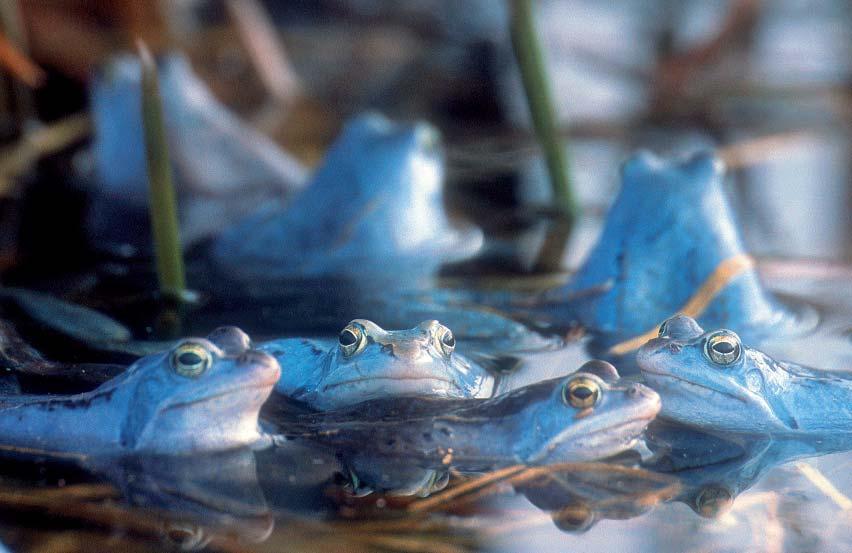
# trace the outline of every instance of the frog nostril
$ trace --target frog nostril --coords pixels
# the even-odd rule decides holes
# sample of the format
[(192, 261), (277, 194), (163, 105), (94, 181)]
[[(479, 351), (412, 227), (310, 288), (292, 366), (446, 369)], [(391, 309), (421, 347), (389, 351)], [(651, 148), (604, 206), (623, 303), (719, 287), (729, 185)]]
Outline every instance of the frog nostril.
[(627, 393), (629, 397), (637, 397), (640, 395), (641, 391), (639, 387), (635, 384), (628, 386)]
[(236, 356), (246, 351), (251, 345), (250, 337), (238, 327), (230, 326), (224, 326), (216, 329), (208, 335), (208, 340), (212, 342), (222, 350), (227, 356)]
[(669, 350), (673, 353), (679, 353), (682, 348), (682, 346), (678, 344), (674, 343), (669, 343), (667, 346)]
[(241, 354), (238, 359), (238, 363), (242, 365), (252, 364), (253, 365), (266, 365), (270, 366), (275, 365), (279, 362), (274, 357), (264, 352), (256, 350), (249, 350)]

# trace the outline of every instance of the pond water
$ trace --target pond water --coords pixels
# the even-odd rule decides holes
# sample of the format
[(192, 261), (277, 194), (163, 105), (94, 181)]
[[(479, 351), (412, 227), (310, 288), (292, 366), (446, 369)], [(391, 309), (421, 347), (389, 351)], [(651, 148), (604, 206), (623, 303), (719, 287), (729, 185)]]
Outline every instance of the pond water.
[[(852, 551), (852, 440), (846, 435), (797, 440), (733, 434), (707, 434), (658, 419), (631, 450), (603, 461), (525, 467), (508, 463), (487, 472), (448, 455), (435, 459), (378, 454), (378, 436), (345, 448), (323, 447), (310, 438), (277, 439), (261, 448), (170, 457), (101, 458), (74, 454), (61, 457), (0, 445), (0, 551), (53, 553), (78, 551), (365, 552), (748, 552)], [(399, 301), (398, 290), (376, 282), (386, 267), (355, 267), (347, 280), (292, 279), (269, 296), (265, 281), (249, 294), (225, 284), (206, 261), (202, 237), (187, 253), (190, 284), (201, 290), (200, 301), (177, 307), (157, 296), (152, 259), (83, 244), (84, 195), (93, 191), (89, 178), (92, 161), (85, 147), (35, 169), (25, 199), (3, 199), (0, 208), (16, 220), (0, 222), (2, 232), (2, 285), (34, 288), (99, 309), (126, 324), (138, 340), (204, 336), (221, 324), (239, 325), (257, 342), (289, 335), (333, 339), (350, 318), (372, 318), (387, 328), (411, 328), (422, 320), (450, 316), (415, 302), (473, 284), (508, 290), (566, 281), (571, 273), (527, 275), (552, 221), (537, 211), (551, 199), (544, 162), (533, 143), (521, 81), (513, 63), (503, 4), (478, 2), (479, 10), (459, 10), (439, 1), (396, 9), (390, 4), (333, 1), (318, 10), (320, 20), (349, 3), (340, 21), (318, 24), (278, 9), (297, 73), (315, 89), (302, 110), (321, 121), (309, 130), (323, 135), (348, 113), (377, 107), (399, 118), (428, 118), (445, 133), (446, 180), (424, 180), (443, 187), (448, 212), (483, 228), (487, 250), (479, 265), (461, 263)], [(711, 148), (730, 165), (724, 186), (748, 250), (768, 287), (793, 305), (816, 309), (820, 323), (805, 335), (761, 341), (759, 348), (772, 357), (822, 369), (852, 372), (852, 211), (848, 82), (849, 6), (839, 1), (815, 7), (794, 0), (769, 3), (731, 52), (716, 37), (731, 5), (740, 5), (748, 19), (755, 2), (661, 2), (568, 2), (540, 1), (537, 16), (553, 79), (559, 121), (570, 133), (571, 174), (582, 211), (566, 249), (563, 266), (577, 269), (596, 242), (618, 188), (620, 163), (639, 147), (674, 156)], [(3, 303), (0, 316), (12, 320), (26, 341), (59, 362), (128, 364), (137, 354), (99, 343), (89, 348)], [(232, 196), (220, 195), (218, 209), (203, 205), (195, 215), (211, 233), (225, 225), (215, 215), (239, 198), (248, 208), (269, 198), (251, 199), (215, 170)], [(454, 311), (459, 351), (475, 350), (478, 325), (507, 323), (485, 311), (471, 318)], [(576, 368), (591, 359), (578, 331), (558, 353), (561, 366)], [(322, 141), (298, 128), (286, 137), (295, 151), (316, 158)], [(208, 159), (192, 150), (190, 168), (203, 175)], [(142, 237), (126, 219), (105, 216), (107, 222)], [(442, 85), (464, 89), (459, 108)], [(268, 409), (263, 429), (282, 422)], [(660, 272), (682, 270), (661, 257)], [(456, 121), (448, 104), (472, 117)], [(423, 86), (424, 75), (441, 82), (442, 86)], [(660, 83), (663, 70), (673, 71), (674, 79)], [(376, 210), (370, 203), (353, 220)], [(329, 205), (348, 192), (337, 190)], [(406, 29), (407, 17), (421, 22)]]
[[(852, 444), (818, 444), (731, 435), (702, 435), (664, 423), (652, 423), (644, 447), (606, 462), (565, 464), (541, 467), (507, 466), (488, 473), (466, 472), (463, 466), (436, 467), (405, 458), (370, 458), (370, 442), (363, 444), (368, 463), (380, 468), (385, 488), (402, 488), (448, 476), (448, 484), (427, 497), (387, 493), (353, 494), (351, 466), (345, 452), (324, 449), (304, 440), (278, 442), (278, 447), (174, 458), (106, 459), (73, 456), (63, 459), (5, 452), (0, 483), (0, 538), (13, 551), (134, 550), (287, 551), (609, 551), (837, 551), (852, 548), (852, 452), (841, 451)], [(763, 348), (774, 356), (839, 370), (852, 370), (852, 343), (849, 313), (852, 306), (852, 277), (845, 266), (768, 260), (760, 268), (772, 289), (819, 308), (822, 324), (806, 337), (766, 343)], [(577, 341), (563, 357), (578, 366), (589, 357)]]

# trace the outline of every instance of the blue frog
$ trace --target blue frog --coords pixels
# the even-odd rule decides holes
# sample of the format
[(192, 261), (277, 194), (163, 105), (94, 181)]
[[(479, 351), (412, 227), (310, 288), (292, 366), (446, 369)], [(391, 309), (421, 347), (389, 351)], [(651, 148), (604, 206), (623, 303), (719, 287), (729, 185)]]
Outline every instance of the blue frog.
[(800, 437), (816, 437), (843, 436), (847, 443), (852, 433), (852, 379), (848, 373), (823, 371), (775, 360), (758, 350), (748, 347), (733, 330), (722, 329), (706, 332), (691, 318), (680, 315), (663, 322), (658, 336), (642, 346), (637, 357), (644, 378), (663, 398), (662, 416), (702, 430)]
[(376, 289), (389, 282), (410, 286), (416, 278), (433, 274), (442, 263), (472, 255), (481, 247), (482, 233), (473, 227), (458, 229), (450, 223), (443, 206), (443, 160), (437, 132), (426, 123), (398, 124), (376, 114), (365, 114), (349, 122), (304, 191), (286, 208), (275, 206), (263, 208), (220, 235), (211, 250), (214, 263), (228, 276), (242, 281), (311, 278), (350, 278)]
[[(282, 150), (271, 140), (242, 122), (215, 98), (200, 78), (194, 74), (187, 58), (177, 54), (168, 54), (159, 59), (158, 70), (166, 131), (178, 197), (182, 244), (187, 246), (213, 235), (252, 211), (260, 203), (282, 205), (306, 183), (307, 171), (297, 160)], [(95, 189), (88, 222), (95, 246), (129, 244), (136, 247), (148, 247), (148, 233), (138, 231), (148, 225), (148, 188), (141, 100), (141, 63), (136, 56), (122, 55), (112, 59), (93, 77), (90, 94), (94, 126), (93, 160)]]

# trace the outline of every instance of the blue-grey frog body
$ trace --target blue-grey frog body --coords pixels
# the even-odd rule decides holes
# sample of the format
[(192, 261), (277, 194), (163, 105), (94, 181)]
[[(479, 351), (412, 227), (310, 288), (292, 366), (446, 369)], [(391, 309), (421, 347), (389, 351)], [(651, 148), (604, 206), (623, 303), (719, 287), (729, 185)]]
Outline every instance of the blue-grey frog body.
[(640, 152), (627, 161), (622, 168), (622, 188), (609, 212), (600, 238), (580, 268), (565, 287), (549, 291), (550, 307), (546, 310), (553, 319), (578, 322), (592, 334), (590, 346), (592, 355), (628, 359), (643, 343), (654, 336), (659, 323), (677, 313), (689, 314), (705, 326), (733, 328), (746, 340), (756, 341), (767, 337), (802, 332), (813, 326), (816, 317), (794, 313), (765, 290), (759, 279), (752, 260), (745, 251), (736, 222), (723, 190), (723, 167), (721, 161), (710, 153), (699, 153), (683, 161), (669, 161), (647, 152)]
[(432, 275), (442, 263), (472, 255), (481, 247), (482, 235), (478, 229), (457, 230), (450, 222), (443, 207), (443, 162), (437, 131), (423, 123), (408, 125), (394, 123), (377, 114), (366, 114), (349, 122), (304, 191), (285, 209), (276, 206), (262, 209), (223, 233), (214, 244), (212, 258), (225, 275), (239, 280), (354, 277), (357, 281), (392, 282), (411, 285), (410, 279)]
[(254, 444), (260, 439), (258, 420), (260, 408), (271, 392), (280, 375), (280, 365), (268, 354), (241, 346), (230, 337), (243, 335), (238, 329), (222, 329), (208, 339), (185, 339), (169, 350), (140, 359), (124, 372), (89, 392), (67, 396), (0, 396), (0, 443), (9, 448), (55, 454), (92, 455), (157, 454), (174, 455), (223, 450)]
[[(307, 173), (298, 161), (282, 150), (271, 140), (242, 122), (213, 96), (201, 79), (194, 74), (188, 61), (180, 55), (170, 54), (159, 59), (158, 68), (166, 131), (179, 200), (182, 244), (187, 246), (213, 235), (252, 212), (259, 203), (282, 205), (306, 184)], [(118, 56), (110, 61), (93, 79), (90, 95), (94, 124), (93, 154), (96, 192), (88, 218), (94, 245), (129, 243), (140, 248), (148, 244), (147, 233), (138, 231), (148, 225), (148, 190), (141, 102), (141, 64), (137, 56)]]
[(297, 338), (275, 340), (260, 345), (259, 349), (273, 355), (285, 369), (275, 391), (318, 410), (336, 409), (372, 399), (398, 397), (427, 397), (452, 398), (491, 397), (495, 381), (489, 371), (455, 351), (456, 341), (451, 330), (437, 321), (424, 321), (412, 329), (388, 331), (369, 320), (355, 319), (340, 332), (337, 343)]
[(663, 417), (706, 430), (777, 435), (818, 436), (852, 435), (852, 374), (818, 370), (775, 360), (761, 352), (746, 346), (734, 331), (723, 329), (706, 332), (691, 318), (679, 314), (664, 322), (659, 331), (659, 337), (652, 339), (640, 349), (637, 359), (644, 378), (663, 398)]
[(519, 463), (532, 465), (596, 460), (614, 455), (631, 447), (660, 409), (660, 398), (650, 389), (638, 383), (627, 384), (619, 380), (617, 371), (607, 363), (593, 360), (568, 377), (547, 380), (489, 399), (442, 400), (419, 398), (404, 400), (374, 400), (331, 412), (308, 414), (282, 424), (281, 433), (288, 438), (306, 439), (336, 450), (345, 461), (347, 455), (363, 456), (365, 444), (369, 444), (367, 453), (383, 458), (395, 458), (427, 468), (455, 468), (465, 471), (482, 471)]

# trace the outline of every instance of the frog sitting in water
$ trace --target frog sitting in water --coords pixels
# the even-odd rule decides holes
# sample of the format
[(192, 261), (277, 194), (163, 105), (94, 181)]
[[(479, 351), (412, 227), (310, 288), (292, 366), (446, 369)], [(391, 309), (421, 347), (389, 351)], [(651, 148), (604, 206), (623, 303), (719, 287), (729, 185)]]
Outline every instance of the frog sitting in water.
[(660, 409), (659, 396), (643, 384), (622, 382), (611, 364), (592, 360), (570, 376), (543, 381), (490, 399), (437, 400), (433, 398), (387, 399), (374, 400), (331, 412), (306, 414), (294, 420), (282, 421), (281, 433), (288, 438), (305, 439), (336, 451), (354, 473), (363, 479), (374, 471), (378, 460), (394, 460), (404, 465), (478, 472), (515, 464), (535, 465), (596, 460), (614, 455), (631, 447)]
[(207, 339), (185, 339), (170, 350), (141, 358), (121, 374), (89, 392), (67, 396), (0, 396), (0, 443), (8, 449), (56, 454), (119, 455), (130, 453), (161, 454), (190, 454), (206, 451), (223, 450), (253, 444), (259, 440), (258, 417), (260, 408), (271, 392), (280, 375), (280, 368), (276, 360), (266, 353), (246, 348), (237, 329), (221, 329)]
[(437, 131), (423, 123), (412, 125), (396, 124), (375, 113), (359, 117), (348, 123), (306, 188), (286, 209), (275, 207), (263, 209), (224, 232), (213, 245), (212, 258), (219, 269), (230, 278), (245, 281), (303, 278), (356, 277), (355, 284), (393, 281), (400, 284), (411, 285), (410, 279), (433, 274), (442, 263), (470, 256), (480, 248), (483, 237), (478, 229), (457, 230), (450, 224), (443, 207), (443, 164)]
[(760, 351), (745, 346), (735, 332), (724, 329), (706, 332), (691, 318), (679, 314), (664, 322), (659, 329), (659, 336), (651, 340), (640, 349), (637, 359), (645, 381), (663, 396), (663, 417), (704, 430), (767, 434), (782, 436), (819, 437), (842, 436), (847, 445), (852, 434), (852, 375), (806, 368), (792, 363), (775, 361)]
[(547, 293), (549, 306), (540, 312), (560, 323), (578, 322), (592, 333), (590, 348), (593, 355), (629, 360), (633, 352), (655, 335), (660, 322), (677, 313), (686, 314), (713, 328), (724, 327), (735, 329), (744, 339), (752, 341), (804, 331), (813, 326), (815, 317), (803, 320), (764, 289), (757, 275), (752, 258), (745, 252), (739, 231), (723, 190), (723, 166), (712, 154), (700, 153), (682, 162), (670, 162), (643, 151), (626, 162), (622, 169), (622, 188), (607, 216), (602, 235), (582, 266), (567, 286)]
[(451, 330), (437, 321), (425, 321), (410, 330), (387, 331), (369, 320), (357, 319), (348, 324), (340, 333), (336, 343), (296, 338), (274, 340), (260, 345), (258, 349), (274, 356), (285, 369), (275, 391), (320, 410), (334, 409), (373, 399), (402, 396), (457, 398), (490, 397), (494, 388), (494, 379), (487, 370), (455, 352), (456, 342)]
[(357, 319), (352, 321), (340, 332), (337, 340), (290, 338), (275, 340), (259, 345), (258, 349), (273, 355), (285, 369), (276, 389), (281, 394), (317, 410), (332, 410), (372, 399), (398, 397), (424, 397), (451, 399), (492, 397), (543, 380), (565, 376), (577, 356), (577, 349), (564, 347), (505, 353), (459, 352), (453, 330), (435, 320), (428, 320), (409, 330), (386, 330), (370, 320)]

